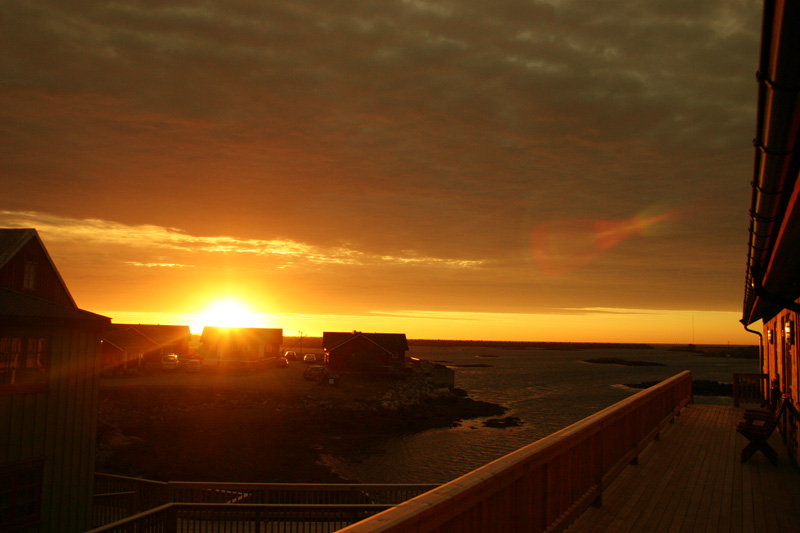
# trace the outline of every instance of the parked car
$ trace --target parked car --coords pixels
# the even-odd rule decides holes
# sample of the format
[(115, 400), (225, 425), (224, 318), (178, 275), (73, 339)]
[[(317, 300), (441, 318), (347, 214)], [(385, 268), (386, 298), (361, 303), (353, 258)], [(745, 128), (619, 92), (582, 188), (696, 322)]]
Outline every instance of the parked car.
[(310, 366), (305, 369), (303, 374), (305, 379), (320, 382), (325, 379), (325, 377), (327, 374), (327, 367), (319, 365), (313, 365), (315, 366)]
[(168, 371), (176, 371), (179, 366), (179, 357), (175, 354), (170, 354), (168, 355), (164, 355), (161, 359), (161, 369)]
[(287, 358), (285, 357), (277, 357), (275, 360), (275, 366), (278, 368), (286, 368), (289, 366), (289, 362)]
[(296, 361), (297, 357), (296, 352), (292, 351), (286, 351), (283, 357), (288, 361)]
[(198, 358), (192, 358), (185, 362), (187, 363), (180, 365), (185, 368), (185, 372), (194, 373), (200, 372), (202, 365), (202, 361)]
[(311, 353), (303, 355), (303, 362), (307, 364), (311, 364), (316, 363), (316, 355)]

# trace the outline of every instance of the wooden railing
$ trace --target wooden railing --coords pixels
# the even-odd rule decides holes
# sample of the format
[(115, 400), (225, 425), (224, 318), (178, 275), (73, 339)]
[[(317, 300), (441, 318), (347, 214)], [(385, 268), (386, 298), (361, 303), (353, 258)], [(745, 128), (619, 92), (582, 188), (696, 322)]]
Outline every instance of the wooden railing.
[(88, 533), (143, 533), (148, 532), (159, 533), (180, 531), (225, 532), (262, 532), (266, 531), (332, 533), (391, 507), (391, 504), (256, 504), (170, 503), (95, 529)]
[(171, 502), (194, 503), (298, 504), (328, 504), (333, 505), (356, 504), (397, 504), (417, 496), (439, 486), (439, 484), (304, 484), (225, 483), (168, 482)]
[(687, 371), (632, 396), (598, 413), (429, 492), (344, 529), (343, 533), (395, 533), (421, 531), (434, 533), (480, 531), (510, 531), (531, 532), (564, 530), (588, 505), (601, 502), (603, 490), (628, 464), (636, 461), (640, 452), (692, 399), (691, 373)]
[(765, 407), (768, 402), (768, 390), (769, 392), (768, 374), (758, 373), (733, 373), (733, 398), (735, 407), (739, 407), (741, 403), (757, 403)]
[[(358, 509), (371, 511), (368, 515), (360, 511), (361, 518), (424, 493), (439, 486), (438, 484), (297, 484), (161, 482), (97, 473), (95, 477), (95, 493), (93, 509), (93, 525), (97, 527), (138, 515), (137, 520), (125, 519), (124, 523), (150, 523), (154, 520), (173, 520), (173, 515), (164, 510), (174, 503), (241, 505), (268, 504), (261, 508), (263, 517), (278, 517), (277, 508), (301, 509), (312, 517), (313, 521), (320, 522), (337, 508), (353, 510), (348, 506), (359, 505)], [(199, 508), (178, 506), (181, 516), (190, 516)], [(215, 507), (215, 514), (222, 512), (220, 507)]]
[(95, 526), (109, 523), (164, 504), (170, 502), (168, 483), (108, 474), (96, 473), (94, 477), (94, 494), (92, 512), (92, 522)]

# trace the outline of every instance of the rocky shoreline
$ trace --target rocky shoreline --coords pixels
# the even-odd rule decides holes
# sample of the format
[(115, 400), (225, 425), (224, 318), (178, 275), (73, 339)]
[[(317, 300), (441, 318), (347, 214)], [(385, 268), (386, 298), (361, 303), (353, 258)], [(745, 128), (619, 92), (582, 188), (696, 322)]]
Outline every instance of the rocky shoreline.
[(245, 380), (223, 379), (224, 387), (193, 384), (188, 376), (176, 376), (173, 383), (149, 383), (147, 379), (134, 378), (131, 386), (119, 386), (113, 382), (100, 388), (96, 471), (163, 481), (220, 481), (293, 483), (346, 482), (328, 470), (318, 459), (321, 453), (357, 458), (368, 443), (378, 439), (455, 425), (466, 419), (487, 418), (487, 427), (508, 427), (516, 422), (500, 418), (507, 410), (499, 405), (473, 400), (463, 391), (434, 387), (418, 373), (404, 377), (366, 382), (351, 376), (334, 387), (299, 381), (283, 376), (254, 380), (258, 386), (244, 386)]
[[(501, 429), (521, 424), (520, 420), (505, 415), (506, 407), (471, 399), (465, 391), (434, 386), (423, 371), (415, 371), (405, 376), (343, 376), (337, 384), (324, 386), (303, 378), (304, 364), (295, 361), (286, 369), (266, 369), (255, 372), (226, 372), (209, 368), (198, 374), (168, 373), (104, 378), (101, 383), (97, 431), (96, 471), (163, 481), (221, 481), (299, 483), (349, 482), (332, 473), (318, 458), (333, 455), (358, 461), (376, 440), (438, 428), (452, 427), (465, 420), (482, 419), (482, 426)], [(731, 396), (731, 384), (695, 381), (695, 395)], [(637, 364), (631, 361), (604, 359), (601, 364)], [(655, 383), (630, 383), (626, 386), (642, 389)]]

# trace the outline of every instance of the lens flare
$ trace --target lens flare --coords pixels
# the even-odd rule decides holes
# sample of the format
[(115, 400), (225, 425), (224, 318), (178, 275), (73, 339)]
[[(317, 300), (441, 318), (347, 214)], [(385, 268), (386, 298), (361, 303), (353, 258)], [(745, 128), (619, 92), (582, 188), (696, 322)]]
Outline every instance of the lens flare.
[(542, 273), (553, 276), (563, 275), (590, 262), (607, 251), (633, 236), (647, 234), (650, 228), (675, 216), (677, 208), (654, 215), (639, 214), (627, 219), (613, 220), (602, 220), (580, 219), (546, 222), (533, 228), (531, 240), (532, 258)]

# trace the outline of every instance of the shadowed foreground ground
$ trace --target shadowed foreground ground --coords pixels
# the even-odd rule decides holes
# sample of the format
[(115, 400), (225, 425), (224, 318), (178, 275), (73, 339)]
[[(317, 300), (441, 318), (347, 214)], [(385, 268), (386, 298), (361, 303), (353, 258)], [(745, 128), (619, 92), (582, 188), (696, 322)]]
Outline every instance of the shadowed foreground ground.
[(164, 481), (305, 482), (343, 482), (317, 461), (319, 452), (357, 458), (366, 443), (382, 437), (450, 426), (460, 420), (501, 415), (505, 408), (425, 386), (422, 378), (407, 381), (387, 378), (364, 379), (346, 375), (336, 386), (323, 386), (302, 378), (304, 364), (293, 361), (287, 369), (268, 368), (258, 372), (217, 372), (207, 368), (199, 374), (172, 373), (104, 378), (101, 384), (96, 471)]

